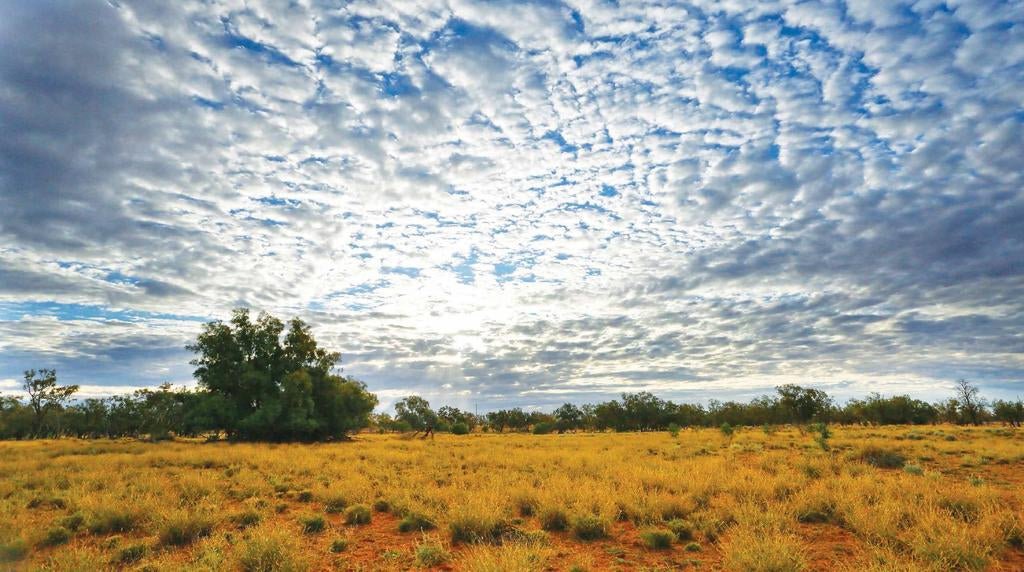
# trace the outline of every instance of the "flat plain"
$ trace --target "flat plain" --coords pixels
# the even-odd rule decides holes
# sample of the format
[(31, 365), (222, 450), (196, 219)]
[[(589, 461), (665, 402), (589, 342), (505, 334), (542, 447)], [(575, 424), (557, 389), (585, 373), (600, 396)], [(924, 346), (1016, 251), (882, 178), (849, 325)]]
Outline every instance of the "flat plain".
[(743, 428), (730, 435), (716, 429), (685, 429), (678, 433), (471, 434), (422, 440), (396, 435), (359, 434), (352, 441), (315, 444), (266, 444), (187, 441), (148, 443), (131, 440), (60, 440), (0, 443), (0, 568), (18, 570), (412, 570), (516, 571), (521, 570), (1024, 570), (1024, 432), (1008, 428), (943, 426), (835, 427), (825, 443), (798, 428)]

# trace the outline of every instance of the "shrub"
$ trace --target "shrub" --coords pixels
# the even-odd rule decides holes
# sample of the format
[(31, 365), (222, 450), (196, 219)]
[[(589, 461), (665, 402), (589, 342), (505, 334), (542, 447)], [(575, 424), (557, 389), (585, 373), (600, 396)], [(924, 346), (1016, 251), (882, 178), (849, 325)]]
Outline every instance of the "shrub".
[(343, 552), (348, 549), (349, 541), (344, 538), (338, 538), (333, 540), (330, 548), (331, 553), (339, 553)]
[(591, 515), (583, 515), (575, 518), (572, 522), (572, 529), (575, 536), (581, 540), (593, 540), (603, 538), (608, 535), (608, 523), (599, 517)]
[(242, 545), (239, 556), (239, 562), (241, 569), (245, 572), (297, 572), (306, 568), (293, 547), (283, 533), (265, 533), (256, 535), (251, 538)]
[(719, 429), (723, 436), (731, 439), (734, 434), (734, 429), (729, 423), (725, 422), (719, 428)]
[(348, 505), (346, 498), (340, 495), (335, 495), (324, 499), (324, 511), (331, 514), (343, 512)]
[(674, 535), (671, 531), (656, 529), (646, 531), (640, 534), (641, 539), (646, 547), (650, 549), (660, 550), (669, 549), (673, 540)]
[(701, 547), (699, 543), (695, 542), (689, 542), (684, 546), (684, 550), (688, 552), (697, 552), (701, 551)]
[(85, 523), (85, 517), (81, 512), (78, 512), (68, 515), (59, 520), (59, 525), (73, 532), (78, 531)]
[(692, 540), (695, 538), (693, 525), (689, 521), (682, 519), (673, 519), (666, 523), (667, 528), (674, 534), (677, 540), (682, 541)]
[(88, 526), (89, 531), (93, 534), (122, 533), (131, 531), (138, 527), (142, 519), (139, 513), (124, 510), (106, 509), (97, 512), (93, 514)]
[(346, 508), (344, 515), (344, 523), (352, 525), (363, 525), (371, 523), (371, 513), (370, 508), (365, 505), (359, 504)]
[(306, 490), (298, 492), (296, 497), (299, 502), (307, 503), (312, 501), (314, 497), (312, 491)]
[(386, 500), (382, 499), (378, 499), (374, 501), (373, 506), (374, 511), (384, 513), (390, 512), (390, 504)]
[(144, 544), (135, 544), (126, 547), (120, 550), (116, 558), (116, 562), (123, 565), (127, 565), (135, 563), (142, 559), (148, 551), (148, 547)]
[(508, 522), (488, 515), (462, 514), (454, 517), (449, 525), (452, 543), (486, 543), (499, 544), (505, 531), (510, 527)]
[(900, 452), (896, 450), (887, 449), (874, 445), (869, 445), (861, 450), (857, 457), (859, 460), (878, 468), (897, 469), (903, 467), (906, 461), (906, 457)]
[(423, 515), (416, 513), (409, 513), (399, 522), (398, 529), (401, 532), (424, 531), (434, 529), (436, 526), (432, 520)]
[(549, 434), (553, 432), (555, 428), (555, 424), (551, 422), (540, 422), (533, 426), (532, 433), (536, 435), (545, 435)]
[(513, 496), (512, 503), (518, 515), (525, 518), (532, 516), (535, 512), (537, 503), (535, 498), (531, 495), (527, 493), (519, 493)]
[(464, 435), (469, 434), (470, 431), (468, 426), (462, 422), (457, 422), (452, 425), (450, 430), (452, 434), (457, 435)]
[(542, 528), (548, 531), (563, 531), (567, 529), (569, 524), (568, 516), (562, 509), (549, 507), (541, 511), (539, 518)]
[(261, 517), (260, 513), (254, 510), (245, 510), (230, 517), (231, 522), (240, 529), (248, 528), (259, 523), (262, 517)]
[(417, 565), (421, 567), (433, 567), (441, 565), (449, 560), (450, 554), (439, 543), (431, 541), (425, 541), (417, 546), (415, 553), (415, 560)]
[(72, 533), (67, 529), (61, 526), (57, 526), (49, 529), (41, 542), (42, 546), (58, 546), (66, 543), (72, 538)]
[(0, 544), (0, 562), (9, 563), (19, 561), (25, 558), (29, 551), (28, 544), (24, 539), (18, 538)]
[(185, 546), (200, 538), (208, 536), (212, 533), (214, 525), (213, 521), (207, 517), (193, 514), (182, 514), (171, 517), (163, 524), (159, 536), (161, 544), (169, 546)]
[(921, 466), (914, 464), (907, 464), (902, 468), (906, 473), (918, 476), (923, 475), (924, 470)]
[(321, 515), (308, 515), (299, 518), (299, 522), (302, 526), (303, 533), (308, 534), (316, 534), (324, 531), (326, 527), (326, 521)]
[(679, 425), (673, 422), (669, 424), (668, 429), (667, 427), (669, 433), (672, 438), (676, 438), (679, 436), (681, 428)]

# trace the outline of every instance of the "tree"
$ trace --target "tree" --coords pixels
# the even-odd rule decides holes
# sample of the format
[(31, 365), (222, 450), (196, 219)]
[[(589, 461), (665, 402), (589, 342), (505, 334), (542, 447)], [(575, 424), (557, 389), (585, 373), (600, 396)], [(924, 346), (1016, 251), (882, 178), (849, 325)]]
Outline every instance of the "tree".
[(33, 434), (38, 437), (42, 434), (43, 425), (48, 414), (52, 411), (62, 409), (64, 405), (79, 389), (79, 385), (57, 386), (57, 378), (55, 369), (42, 369), (37, 372), (33, 369), (24, 372), (23, 390), (28, 394), (28, 404), (33, 413)]
[(992, 406), (994, 417), (1001, 422), (1014, 427), (1019, 427), (1024, 421), (1024, 401), (1017, 399), (1016, 401), (1000, 400), (995, 401)]
[(583, 413), (576, 405), (569, 403), (565, 403), (553, 412), (555, 419), (555, 427), (559, 433), (563, 433), (567, 431), (579, 429), (583, 426)]
[(807, 423), (813, 420), (828, 422), (832, 406), (832, 399), (826, 392), (812, 388), (807, 388), (792, 384), (775, 387), (779, 397), (779, 406), (788, 413), (791, 422), (802, 423)]
[(417, 433), (422, 431), (427, 432), (432, 430), (437, 424), (437, 414), (431, 409), (428, 401), (420, 396), (412, 395), (399, 400), (395, 405), (396, 419), (405, 422)]
[[(284, 322), (263, 312), (253, 322), (247, 309), (234, 310), (230, 323), (216, 321), (205, 324), (195, 343), (186, 347), (198, 356), (190, 362), (196, 367), (194, 374), (202, 390), (218, 397), (216, 401), (204, 400), (204, 415), (190, 419), (194, 423), (215, 423), (230, 436), (248, 439), (293, 440), (313, 440), (345, 437), (350, 432), (366, 426), (377, 399), (358, 381), (332, 374), (341, 354), (320, 348), (307, 324), (298, 318), (290, 319), (286, 332)], [(211, 409), (215, 403), (219, 410)]]
[(981, 418), (984, 408), (983, 402), (979, 396), (979, 388), (971, 384), (964, 379), (959, 379), (954, 386), (955, 391), (960, 410), (960, 415), (963, 422), (975, 425), (980, 424)]

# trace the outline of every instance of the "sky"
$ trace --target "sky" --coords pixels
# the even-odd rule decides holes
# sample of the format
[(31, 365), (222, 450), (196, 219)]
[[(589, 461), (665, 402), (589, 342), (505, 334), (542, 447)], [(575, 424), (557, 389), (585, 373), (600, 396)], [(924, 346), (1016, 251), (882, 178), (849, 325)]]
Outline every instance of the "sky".
[(973, 381), (991, 398), (1024, 395), (1024, 5), (1019, 1), (589, 1), (174, 1), (12, 0), (0, 4), (0, 390), (14, 393), (24, 369), (50, 367), (91, 397), (165, 383), (194, 385), (186, 345), (207, 321), (227, 318), (236, 306), (308, 321), (323, 344), (342, 353), (343, 372), (365, 381), (384, 406), (412, 392), (432, 402), (482, 410), (592, 402), (639, 390), (678, 400), (747, 399), (789, 382), (822, 388), (841, 398), (877, 391), (937, 400), (948, 397), (957, 377)]

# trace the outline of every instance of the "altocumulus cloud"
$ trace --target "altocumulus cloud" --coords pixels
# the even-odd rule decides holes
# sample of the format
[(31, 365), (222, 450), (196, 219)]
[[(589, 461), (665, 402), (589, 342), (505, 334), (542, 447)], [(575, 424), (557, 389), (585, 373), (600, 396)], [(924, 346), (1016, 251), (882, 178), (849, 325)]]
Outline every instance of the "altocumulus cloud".
[(307, 318), (329, 345), (343, 352), (346, 371), (364, 379), (388, 401), (409, 391), (460, 406), (548, 405), (643, 389), (678, 398), (751, 395), (783, 382), (808, 383), (844, 395), (874, 390), (940, 398), (953, 378), (968, 377), (994, 396), (1019, 394), (1024, 367), (1024, 8), (1019, 1), (675, 2), (247, 2), (15, 1), (0, 7), (0, 388), (10, 388), (26, 367), (57, 367), (65, 380), (86, 384), (95, 392), (191, 378), (184, 346), (202, 323), (241, 305)]

